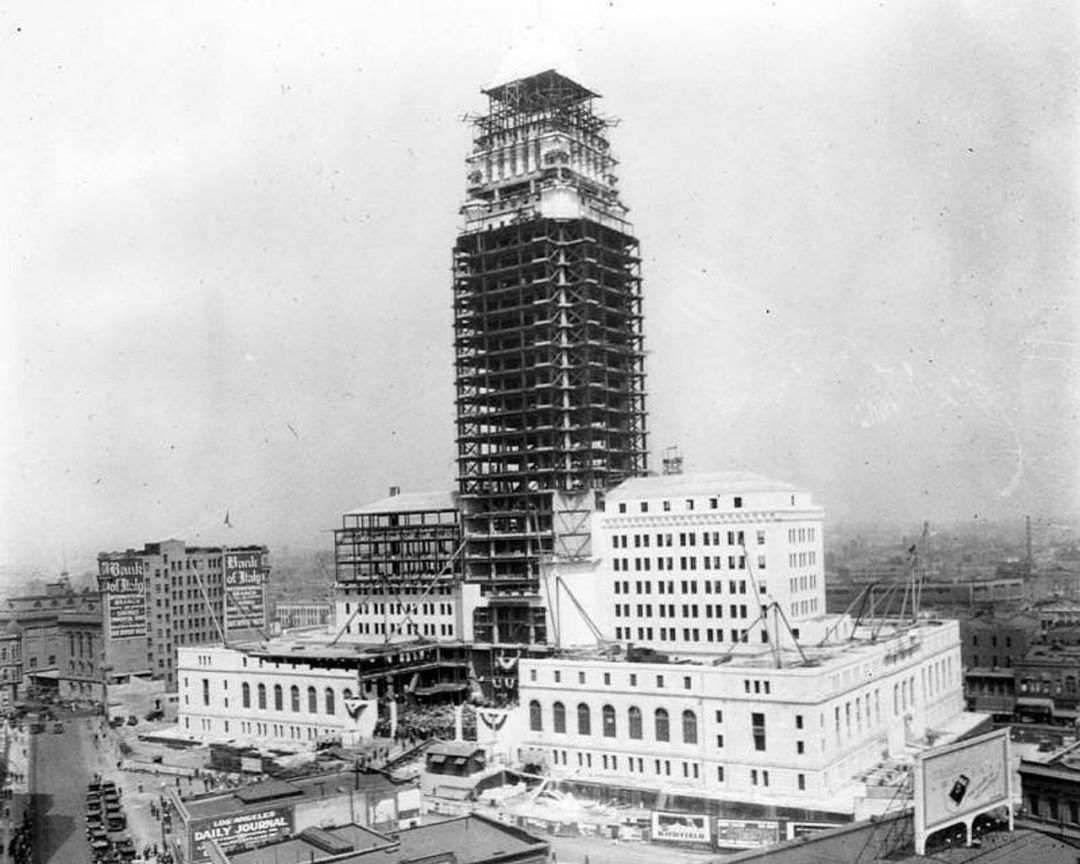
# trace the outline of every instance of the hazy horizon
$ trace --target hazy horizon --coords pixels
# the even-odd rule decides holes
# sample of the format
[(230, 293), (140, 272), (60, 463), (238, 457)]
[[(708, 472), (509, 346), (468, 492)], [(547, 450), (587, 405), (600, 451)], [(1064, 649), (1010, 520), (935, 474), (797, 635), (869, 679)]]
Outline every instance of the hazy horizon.
[(746, 469), (808, 487), (834, 524), (1074, 520), (1080, 512), (1078, 341), (1077, 7), (1046, 2), (989, 7), (975, 2), (650, 4), (542, 2), (532, 4), (480, 2), (325, 5), (320, 7), (27, 5), (0, 13), (0, 87), (9, 116), (0, 133), (5, 200), (0, 206), (0, 236), (8, 253), (0, 390), (0, 565), (51, 569), (172, 536), (194, 545), (252, 543), (320, 549), (343, 512), (386, 495), (390, 484), (412, 491), (455, 487), (450, 253), (459, 224), (471, 130), (462, 117), (485, 106), (480, 88), (530, 59), (521, 34), (553, 33), (575, 78), (602, 95), (599, 109), (621, 119), (610, 139), (642, 252), (650, 467), (658, 471), (664, 447), (679, 445), (688, 471)]

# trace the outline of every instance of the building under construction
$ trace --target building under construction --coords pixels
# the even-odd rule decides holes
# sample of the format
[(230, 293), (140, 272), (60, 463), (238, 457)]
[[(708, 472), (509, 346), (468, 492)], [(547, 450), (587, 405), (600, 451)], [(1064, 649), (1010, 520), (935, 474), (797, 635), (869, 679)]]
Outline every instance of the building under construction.
[(336, 619), (339, 623), (338, 640), (388, 643), (418, 637), (459, 640), (465, 637), (461, 577), (461, 534), (459, 513), (454, 495), (442, 492), (400, 494), (399, 487), (391, 487), (390, 496), (344, 514), (341, 528), (335, 531)]
[(482, 602), (475, 609), (473, 627), (477, 642), (521, 645), (546, 641), (546, 621), (539, 591), (539, 563), (548, 558), (579, 559), (589, 555), (590, 517), (602, 491), (646, 471), (646, 449), (642, 299), (638, 246), (617, 189), (616, 164), (605, 133), (614, 122), (594, 110), (596, 94), (553, 70), (487, 89), (488, 111), (472, 118), (476, 134), (467, 161), (468, 176), (463, 228), (453, 250), (458, 489), (464, 533), (463, 579), (481, 587)]

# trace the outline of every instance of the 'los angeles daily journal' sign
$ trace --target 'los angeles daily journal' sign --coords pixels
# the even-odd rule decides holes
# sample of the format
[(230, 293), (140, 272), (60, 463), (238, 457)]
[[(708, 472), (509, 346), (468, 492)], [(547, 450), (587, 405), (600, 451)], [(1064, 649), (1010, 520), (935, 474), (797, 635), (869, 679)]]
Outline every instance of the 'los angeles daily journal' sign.
[(147, 636), (146, 581), (142, 560), (135, 558), (99, 560), (99, 587), (107, 596), (108, 634), (109, 639), (120, 639)]
[(207, 861), (209, 857), (206, 848), (210, 841), (216, 841), (224, 852), (244, 848), (253, 848), (290, 836), (293, 832), (293, 809), (289, 808), (274, 808), (252, 813), (237, 814), (202, 820), (193, 823), (191, 829), (191, 862)]

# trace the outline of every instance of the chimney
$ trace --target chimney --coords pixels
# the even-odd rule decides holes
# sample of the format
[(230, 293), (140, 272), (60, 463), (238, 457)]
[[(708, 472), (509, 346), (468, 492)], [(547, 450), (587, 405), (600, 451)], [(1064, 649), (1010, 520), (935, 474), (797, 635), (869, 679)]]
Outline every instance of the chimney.
[(396, 485), (391, 485), (389, 488), (389, 497), (395, 497), (401, 494), (401, 487)]

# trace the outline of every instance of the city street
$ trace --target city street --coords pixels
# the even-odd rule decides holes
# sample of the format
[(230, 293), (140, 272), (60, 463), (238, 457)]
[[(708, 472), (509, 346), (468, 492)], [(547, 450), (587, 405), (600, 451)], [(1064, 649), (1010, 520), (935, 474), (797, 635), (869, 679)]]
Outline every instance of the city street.
[(34, 864), (85, 864), (90, 853), (85, 834), (85, 793), (93, 768), (93, 747), (86, 718), (64, 718), (64, 733), (58, 734), (49, 729), (35, 736), (36, 752), (31, 780), (34, 814)]

